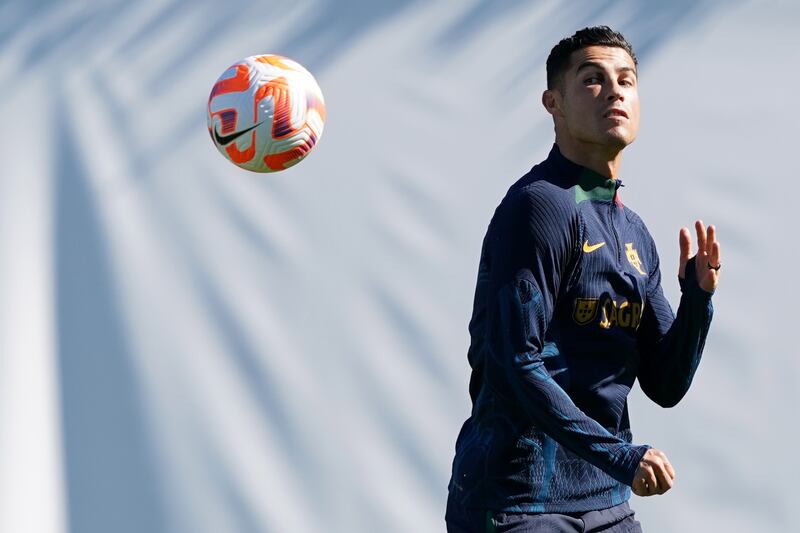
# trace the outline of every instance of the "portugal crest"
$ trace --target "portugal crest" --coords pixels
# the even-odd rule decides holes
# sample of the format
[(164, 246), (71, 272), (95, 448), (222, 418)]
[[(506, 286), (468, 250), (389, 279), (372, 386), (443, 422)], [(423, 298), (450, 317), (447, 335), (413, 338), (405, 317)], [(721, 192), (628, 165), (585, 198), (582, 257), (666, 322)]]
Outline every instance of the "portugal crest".
[(577, 298), (575, 301), (573, 316), (576, 323), (580, 325), (585, 325), (591, 322), (594, 318), (597, 312), (598, 304), (598, 298)]
[(641, 275), (646, 275), (642, 268), (642, 264), (637, 251), (633, 247), (633, 243), (626, 243), (626, 255), (629, 262)]

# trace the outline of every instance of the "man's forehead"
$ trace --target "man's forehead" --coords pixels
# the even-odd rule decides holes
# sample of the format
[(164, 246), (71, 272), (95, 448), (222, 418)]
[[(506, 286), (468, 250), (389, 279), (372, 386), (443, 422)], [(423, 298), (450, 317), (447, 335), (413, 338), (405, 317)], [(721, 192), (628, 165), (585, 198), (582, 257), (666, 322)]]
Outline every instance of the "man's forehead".
[(585, 66), (601, 66), (613, 71), (630, 70), (636, 71), (636, 66), (632, 58), (627, 51), (622, 48), (613, 46), (600, 46), (596, 45), (583, 48), (572, 52), (570, 60), (570, 70), (576, 72)]

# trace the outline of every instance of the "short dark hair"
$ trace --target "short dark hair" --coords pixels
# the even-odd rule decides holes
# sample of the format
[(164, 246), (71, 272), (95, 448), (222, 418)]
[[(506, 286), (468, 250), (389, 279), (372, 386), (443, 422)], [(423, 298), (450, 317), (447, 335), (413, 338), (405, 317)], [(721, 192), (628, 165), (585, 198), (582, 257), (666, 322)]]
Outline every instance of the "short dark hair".
[(573, 52), (591, 46), (603, 46), (618, 47), (624, 49), (632, 58), (635, 66), (638, 66), (638, 61), (631, 45), (622, 34), (614, 31), (607, 26), (595, 26), (581, 29), (577, 31), (570, 37), (562, 39), (551, 51), (546, 63), (547, 79), (547, 89), (555, 89), (564, 73), (570, 67), (570, 59)]

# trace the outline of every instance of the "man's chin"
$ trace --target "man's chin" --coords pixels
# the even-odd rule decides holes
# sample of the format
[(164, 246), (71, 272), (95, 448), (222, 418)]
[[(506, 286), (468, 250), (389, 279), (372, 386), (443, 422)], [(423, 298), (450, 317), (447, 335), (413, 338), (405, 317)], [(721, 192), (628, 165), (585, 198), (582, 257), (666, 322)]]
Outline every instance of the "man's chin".
[(607, 131), (604, 136), (603, 143), (605, 145), (610, 149), (620, 151), (632, 143), (635, 139), (635, 135), (632, 135), (629, 131), (618, 128), (614, 128)]

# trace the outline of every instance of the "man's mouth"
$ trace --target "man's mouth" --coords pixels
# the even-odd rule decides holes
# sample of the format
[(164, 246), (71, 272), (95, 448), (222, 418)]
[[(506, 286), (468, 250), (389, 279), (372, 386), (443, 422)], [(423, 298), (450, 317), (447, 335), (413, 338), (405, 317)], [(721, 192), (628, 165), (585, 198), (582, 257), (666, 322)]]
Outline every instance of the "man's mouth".
[(610, 110), (609, 110), (604, 114), (604, 118), (610, 118), (615, 116), (622, 117), (629, 119), (628, 115), (624, 110), (615, 108)]

